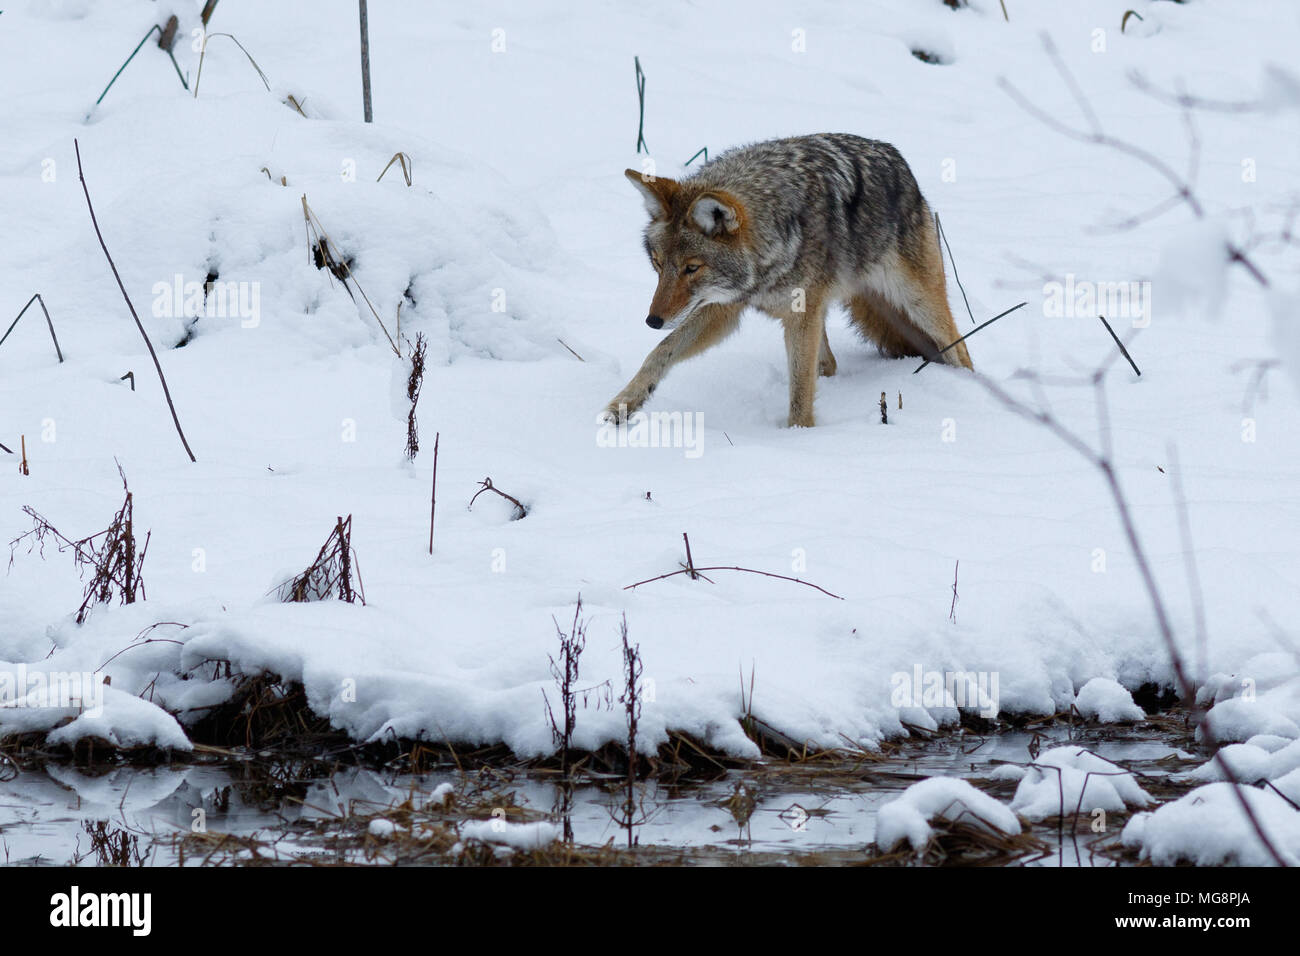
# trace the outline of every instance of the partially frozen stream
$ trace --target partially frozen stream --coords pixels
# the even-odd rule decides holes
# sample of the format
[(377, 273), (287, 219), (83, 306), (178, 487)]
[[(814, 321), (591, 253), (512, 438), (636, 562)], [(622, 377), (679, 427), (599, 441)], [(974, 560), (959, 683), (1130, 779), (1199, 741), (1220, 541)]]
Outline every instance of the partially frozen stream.
[[(223, 845), (219, 853), (197, 852), (192, 842), (182, 849), (180, 839), (201, 828), (209, 833), (258, 838), (264, 861), (311, 862), (383, 860), (373, 843), (358, 848), (356, 817), (371, 817), (415, 794), (417, 806), (440, 784), (451, 784), (467, 816), (490, 820), (494, 802), (528, 811), (529, 819), (555, 819), (559, 790), (550, 776), (498, 770), (402, 775), (350, 766), (327, 773), (320, 766), (251, 761), (237, 763), (191, 764), (146, 768), (116, 767), (97, 773), (59, 764), (22, 772), (9, 765), (0, 776), (0, 859), (9, 864), (164, 865), (241, 862), (249, 857)], [(849, 862), (867, 859), (862, 849), (873, 840), (877, 809), (922, 776), (964, 776), (1003, 801), (1009, 799), (1015, 785), (981, 783), (999, 763), (1028, 763), (1031, 749), (1075, 742), (1152, 779), (1190, 766), (1173, 741), (1115, 736), (1113, 731), (1071, 736), (1069, 728), (1056, 727), (1039, 734), (1018, 731), (987, 737), (959, 735), (906, 743), (892, 758), (830, 766), (765, 762), (706, 783), (645, 783), (641, 798), (646, 820), (635, 829), (638, 842), (662, 859), (667, 851), (680, 851), (680, 862), (714, 864), (757, 862)], [(576, 845), (625, 847), (627, 835), (613, 820), (620, 795), (595, 782), (575, 787), (570, 819)], [(1092, 843), (1107, 836), (1081, 832), (1058, 841), (1055, 822), (1032, 828), (1054, 848), (1047, 855), (1017, 861), (1034, 865), (1112, 865), (1112, 860), (1089, 851)], [(349, 832), (352, 842), (330, 838)]]

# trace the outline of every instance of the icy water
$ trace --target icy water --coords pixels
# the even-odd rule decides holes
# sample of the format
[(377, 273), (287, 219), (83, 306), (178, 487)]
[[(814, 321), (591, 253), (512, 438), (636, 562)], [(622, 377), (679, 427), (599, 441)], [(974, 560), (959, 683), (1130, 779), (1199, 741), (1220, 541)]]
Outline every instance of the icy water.
[[(561, 824), (560, 793), (553, 776), (492, 769), (406, 775), (350, 766), (330, 771), (318, 765), (249, 761), (147, 768), (115, 767), (98, 773), (57, 764), (26, 772), (0, 764), (0, 858), (4, 863), (153, 866), (278, 862), (392, 862), (407, 854), (391, 852), (367, 829), (367, 821), (406, 801), (421, 807), (441, 783), (452, 786), (460, 819), (551, 820)], [(1038, 750), (1073, 742), (1145, 775), (1144, 784), (1187, 768), (1194, 761), (1170, 738), (1082, 734), (1058, 727), (1042, 733), (1013, 732), (987, 737), (959, 735), (907, 743), (899, 753), (883, 760), (794, 766), (774, 761), (728, 772), (706, 783), (645, 783), (638, 792), (637, 852), (658, 861), (720, 865), (754, 863), (837, 863), (866, 861), (879, 807), (921, 777), (936, 775), (965, 777), (1000, 799), (1009, 800), (1015, 784), (990, 784), (984, 779), (1000, 763), (1026, 764)], [(575, 786), (568, 815), (575, 845), (626, 847), (626, 831), (615, 822), (623, 795), (613, 780)], [(1110, 836), (1050, 823), (1032, 829), (1051, 849), (1008, 863), (1045, 866), (1110, 866), (1114, 860), (1096, 851), (1123, 823), (1119, 820)]]

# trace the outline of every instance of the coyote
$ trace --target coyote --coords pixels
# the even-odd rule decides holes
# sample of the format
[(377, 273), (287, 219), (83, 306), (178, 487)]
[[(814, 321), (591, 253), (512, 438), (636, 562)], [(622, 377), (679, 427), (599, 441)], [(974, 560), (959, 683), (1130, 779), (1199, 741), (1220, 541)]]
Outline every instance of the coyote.
[[(645, 322), (652, 328), (672, 330), (650, 353), (637, 374), (603, 411), (602, 420), (615, 420), (642, 407), (670, 367), (713, 346), (737, 328), (742, 310), (750, 305), (782, 321), (789, 368), (789, 426), (813, 426), (816, 375), (833, 376), (837, 366), (825, 333), (825, 313), (833, 303), (844, 302), (858, 331), (888, 356), (917, 355), (930, 358), (959, 337), (948, 305), (943, 264), (932, 214), (910, 170), (895, 146), (846, 134), (823, 134), (770, 141), (730, 150), (680, 182), (627, 170), (625, 174), (641, 192), (651, 218), (643, 243), (659, 279)], [(940, 357), (946, 363), (972, 368), (964, 342)]]

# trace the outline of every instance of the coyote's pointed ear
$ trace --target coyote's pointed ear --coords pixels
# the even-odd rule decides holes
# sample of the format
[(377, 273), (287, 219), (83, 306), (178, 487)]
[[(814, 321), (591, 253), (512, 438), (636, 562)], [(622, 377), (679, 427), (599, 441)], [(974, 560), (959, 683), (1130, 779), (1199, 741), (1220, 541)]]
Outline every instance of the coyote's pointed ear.
[(690, 219), (706, 236), (715, 237), (734, 234), (740, 229), (744, 218), (743, 208), (735, 198), (726, 193), (717, 192), (706, 194), (697, 199), (690, 208)]
[(641, 193), (648, 213), (653, 219), (667, 219), (672, 199), (679, 188), (679, 184), (673, 180), (661, 177), (655, 177), (630, 168), (625, 171), (625, 175)]

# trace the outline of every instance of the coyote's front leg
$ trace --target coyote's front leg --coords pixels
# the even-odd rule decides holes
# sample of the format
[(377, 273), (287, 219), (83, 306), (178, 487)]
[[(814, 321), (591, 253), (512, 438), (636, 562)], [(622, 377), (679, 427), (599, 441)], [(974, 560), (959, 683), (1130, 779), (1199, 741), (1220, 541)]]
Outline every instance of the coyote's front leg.
[(789, 412), (787, 422), (790, 427), (814, 427), (814, 404), (818, 374), (834, 375), (835, 363), (825, 332), (826, 303), (820, 295), (808, 294), (802, 310), (796, 311), (790, 308), (764, 310), (782, 322), (788, 362), (789, 380)]
[(602, 414), (605, 418), (617, 421), (620, 415), (629, 415), (640, 409), (672, 366), (705, 350), (721, 341), (737, 327), (743, 304), (704, 306), (685, 319), (652, 350), (635, 376), (608, 405)]

